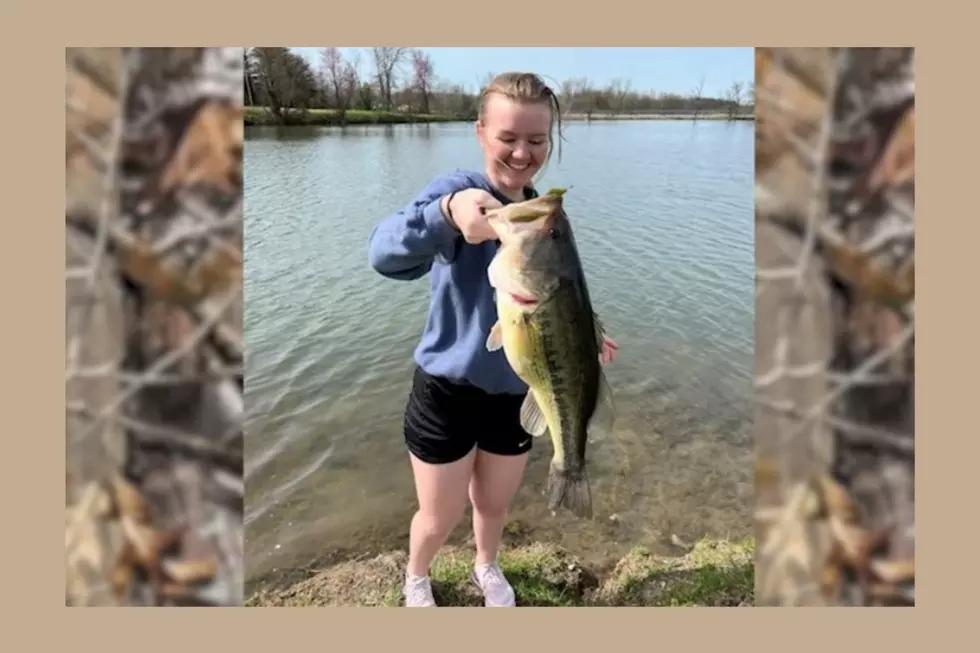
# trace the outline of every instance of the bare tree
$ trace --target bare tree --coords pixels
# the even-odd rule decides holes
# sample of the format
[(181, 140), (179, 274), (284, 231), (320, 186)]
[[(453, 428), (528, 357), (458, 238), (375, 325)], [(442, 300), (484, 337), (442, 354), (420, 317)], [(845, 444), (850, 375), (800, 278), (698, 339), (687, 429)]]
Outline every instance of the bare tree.
[(359, 74), (354, 64), (348, 61), (345, 65), (342, 76), (342, 86), (347, 99), (345, 105), (345, 109), (350, 108), (360, 84)]
[(561, 96), (562, 105), (568, 113), (583, 112), (590, 121), (595, 110), (597, 97), (595, 87), (591, 80), (584, 77), (568, 78), (562, 83)]
[(579, 86), (580, 80), (577, 78), (568, 78), (561, 82), (559, 93), (561, 104), (565, 112), (570, 113), (576, 108), (575, 103), (579, 93)]
[(254, 48), (243, 48), (244, 88), (244, 96), (245, 106), (253, 106), (256, 102), (255, 87), (254, 89), (255, 79), (257, 74), (255, 57), (252, 51)]
[(631, 93), (631, 80), (623, 78), (618, 78), (612, 81), (610, 90), (612, 98), (615, 102), (618, 111), (622, 114), (626, 114), (626, 102)]
[(347, 80), (352, 89), (352, 100), (360, 86), (362, 76), (361, 59), (361, 53), (357, 50), (352, 50), (348, 59), (347, 71)]
[(361, 75), (361, 65), (362, 61), (361, 56), (361, 51), (356, 49), (352, 49), (349, 55), (348, 60), (353, 71), (360, 77)]
[(741, 105), (743, 89), (743, 83), (739, 81), (734, 81), (727, 92), (727, 99), (729, 103), (728, 110), (728, 119), (733, 120), (737, 114)]
[(339, 112), (342, 119), (344, 114), (350, 107), (356, 87), (357, 74), (352, 64), (344, 60), (343, 56), (338, 47), (328, 47), (321, 50), (321, 71), (330, 101)]
[(373, 47), (372, 51), (379, 88), (385, 108), (392, 110), (393, 89), (395, 82), (397, 70), (408, 52), (408, 48), (402, 47)]
[(597, 99), (595, 84), (589, 79), (584, 77), (579, 79), (578, 86), (584, 112), (588, 121), (592, 121), (592, 115), (596, 109)]
[(691, 97), (694, 110), (693, 120), (697, 121), (700, 113), (701, 101), (703, 97), (703, 91), (706, 77), (702, 76), (692, 92), (692, 97)]
[(430, 93), (432, 86), (433, 74), (433, 65), (430, 56), (421, 49), (413, 49), (412, 54), (413, 78), (412, 84), (415, 90), (419, 93), (421, 102), (421, 112), (425, 114), (429, 114), (429, 105)]
[(365, 76), (362, 66), (362, 51), (354, 49), (349, 55), (347, 72), (348, 76), (348, 81), (352, 88), (351, 101), (352, 106), (356, 104), (357, 107), (363, 110), (372, 110), (375, 105), (375, 96), (374, 89), (371, 83), (365, 79), (370, 77), (370, 75)]

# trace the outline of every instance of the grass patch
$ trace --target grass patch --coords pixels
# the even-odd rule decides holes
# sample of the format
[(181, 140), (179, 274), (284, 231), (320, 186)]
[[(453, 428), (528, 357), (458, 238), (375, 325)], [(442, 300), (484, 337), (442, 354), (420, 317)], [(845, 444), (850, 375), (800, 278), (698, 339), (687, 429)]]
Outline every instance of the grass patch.
[[(581, 605), (588, 591), (598, 585), (595, 577), (559, 548), (542, 544), (533, 544), (526, 546), (502, 551), (499, 560), (500, 567), (514, 588), (518, 604), (524, 606), (566, 607)], [(438, 604), (449, 606), (481, 606), (483, 601), (482, 595), (470, 579), (474, 561), (473, 552), (449, 549), (439, 555), (433, 563), (431, 572), (434, 595)]]
[(734, 542), (704, 539), (695, 544), (690, 552), (680, 557), (655, 557), (640, 547), (634, 549), (620, 561), (594, 597), (592, 602), (603, 605), (639, 606), (751, 606), (754, 591), (753, 540)]
[[(566, 551), (548, 544), (533, 543), (514, 546), (501, 552), (499, 563), (514, 588), (519, 606), (746, 606), (752, 604), (754, 581), (752, 558), (754, 543), (752, 539), (739, 542), (702, 539), (686, 554), (679, 557), (654, 556), (640, 546), (629, 552), (605, 578), (599, 578)], [(308, 577), (285, 588), (261, 590), (247, 598), (247, 606), (361, 606), (394, 607), (402, 605), (402, 585), (407, 558), (404, 552), (392, 552), (366, 559), (343, 562), (313, 573)], [(446, 547), (434, 560), (431, 573), (435, 598), (440, 606), (482, 606), (482, 596), (470, 580), (474, 560), (471, 548)]]
[(401, 552), (394, 552), (363, 560), (355, 560), (337, 564), (312, 574), (307, 578), (281, 589), (263, 589), (249, 596), (246, 601), (246, 607), (280, 607), (343, 606), (354, 605), (372, 607), (395, 606), (401, 604), (401, 582), (408, 556)]

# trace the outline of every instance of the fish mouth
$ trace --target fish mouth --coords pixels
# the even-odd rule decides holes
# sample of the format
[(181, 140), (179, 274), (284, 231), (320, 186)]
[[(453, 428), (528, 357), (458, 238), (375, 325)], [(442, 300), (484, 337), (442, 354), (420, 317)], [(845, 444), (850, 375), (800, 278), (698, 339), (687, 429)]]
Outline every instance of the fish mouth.
[(536, 298), (525, 295), (518, 294), (513, 292), (507, 292), (509, 298), (516, 304), (522, 306), (533, 306), (539, 303), (539, 302)]

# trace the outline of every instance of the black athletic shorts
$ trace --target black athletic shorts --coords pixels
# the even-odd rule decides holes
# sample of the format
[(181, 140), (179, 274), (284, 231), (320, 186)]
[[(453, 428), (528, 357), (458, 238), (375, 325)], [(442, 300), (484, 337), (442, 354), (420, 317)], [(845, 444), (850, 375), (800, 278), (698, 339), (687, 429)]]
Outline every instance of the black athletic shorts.
[(480, 450), (499, 455), (519, 455), (529, 452), (532, 446), (532, 437), (524, 431), (520, 424), (520, 410), (524, 397), (517, 395), (492, 395), (472, 385), (456, 383), (427, 373), (417, 366), (415, 371), (412, 388), (405, 411), (404, 430), (405, 440), (410, 452), (424, 462), (435, 464), (451, 463), (465, 457), (476, 445)]

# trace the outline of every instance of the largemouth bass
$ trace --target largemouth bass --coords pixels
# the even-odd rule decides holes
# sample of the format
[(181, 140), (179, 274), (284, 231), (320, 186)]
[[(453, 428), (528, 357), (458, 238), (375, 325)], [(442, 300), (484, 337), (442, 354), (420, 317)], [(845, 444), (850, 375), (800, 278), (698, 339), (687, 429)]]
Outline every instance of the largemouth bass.
[(548, 506), (554, 512), (563, 505), (579, 518), (592, 517), (592, 494), (586, 468), (586, 452), (591, 426), (610, 427), (615, 414), (599, 360), (604, 333), (592, 305), (572, 230), (562, 203), (564, 190), (553, 190), (543, 196), (486, 212), (488, 220), (501, 242), (498, 251), (487, 270), (490, 282), (495, 289), (498, 317), (487, 338), (487, 349), (493, 352), (502, 348), (511, 368), (529, 387), (520, 415), (522, 428), (535, 438), (549, 431), (554, 450), (548, 481)]

